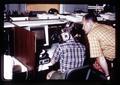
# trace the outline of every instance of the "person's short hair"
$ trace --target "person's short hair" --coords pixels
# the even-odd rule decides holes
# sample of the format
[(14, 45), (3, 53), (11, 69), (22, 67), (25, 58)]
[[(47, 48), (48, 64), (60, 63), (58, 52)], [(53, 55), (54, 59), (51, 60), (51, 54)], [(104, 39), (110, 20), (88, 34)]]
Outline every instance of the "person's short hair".
[(82, 28), (82, 24), (74, 23), (74, 25), (71, 30), (70, 33), (73, 37), (76, 42), (78, 42), (83, 43), (84, 41), (85, 33), (83, 29)]
[(59, 14), (58, 10), (54, 8), (50, 8), (48, 11), (49, 14), (56, 14), (54, 13)]
[(85, 20), (92, 20), (93, 22), (97, 22), (97, 18), (95, 14), (96, 13), (89, 13), (84, 16)]
[(83, 43), (84, 39), (83, 41), (85, 34), (85, 33), (82, 29), (82, 24), (69, 22), (65, 25), (69, 25), (70, 26), (65, 26), (65, 29), (64, 27), (63, 32), (69, 32), (67, 33), (72, 34), (70, 35), (74, 38), (75, 42), (78, 42)]

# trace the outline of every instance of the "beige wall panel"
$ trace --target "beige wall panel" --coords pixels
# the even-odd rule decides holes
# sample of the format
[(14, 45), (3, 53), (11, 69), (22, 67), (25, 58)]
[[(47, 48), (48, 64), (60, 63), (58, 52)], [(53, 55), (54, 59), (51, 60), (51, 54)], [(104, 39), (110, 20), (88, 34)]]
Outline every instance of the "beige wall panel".
[(60, 6), (60, 4), (27, 4), (27, 9), (28, 13), (30, 11), (44, 11), (49, 12), (47, 11), (51, 8), (56, 8), (59, 12)]

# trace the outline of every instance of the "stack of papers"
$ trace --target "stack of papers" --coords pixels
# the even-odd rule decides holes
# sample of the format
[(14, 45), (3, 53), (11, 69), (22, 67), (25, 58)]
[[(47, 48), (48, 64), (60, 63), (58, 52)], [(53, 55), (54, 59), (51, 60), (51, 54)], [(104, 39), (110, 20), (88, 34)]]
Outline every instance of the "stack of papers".
[(66, 19), (66, 15), (56, 15), (61, 19)]
[(11, 17), (9, 18), (13, 21), (23, 21), (28, 20), (28, 17)]
[(59, 16), (52, 14), (37, 14), (37, 17), (40, 19), (59, 19)]
[(103, 21), (105, 19), (102, 17), (97, 17), (98, 22), (99, 21)]
[(113, 13), (106, 13), (104, 14), (100, 14), (101, 17), (107, 20), (115, 20), (115, 14)]
[(67, 20), (73, 22), (78, 23), (82, 21), (82, 16), (78, 16), (76, 17), (71, 15), (67, 15), (66, 18)]

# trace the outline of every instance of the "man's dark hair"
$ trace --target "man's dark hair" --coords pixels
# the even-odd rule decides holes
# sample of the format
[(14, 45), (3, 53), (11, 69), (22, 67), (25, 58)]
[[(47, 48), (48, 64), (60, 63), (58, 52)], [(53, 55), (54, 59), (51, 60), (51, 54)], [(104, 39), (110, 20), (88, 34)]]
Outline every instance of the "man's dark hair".
[(48, 11), (49, 14), (55, 14), (55, 13), (59, 14), (58, 10), (54, 8), (50, 8)]
[(93, 22), (97, 22), (97, 18), (95, 14), (93, 13), (89, 13), (84, 16), (85, 20), (92, 20)]
[[(82, 24), (74, 23), (74, 25), (71, 30), (70, 33), (73, 37), (76, 42), (81, 42), (79, 43), (85, 44), (85, 33), (82, 29)], [(77, 36), (76, 37), (76, 35), (77, 35)]]

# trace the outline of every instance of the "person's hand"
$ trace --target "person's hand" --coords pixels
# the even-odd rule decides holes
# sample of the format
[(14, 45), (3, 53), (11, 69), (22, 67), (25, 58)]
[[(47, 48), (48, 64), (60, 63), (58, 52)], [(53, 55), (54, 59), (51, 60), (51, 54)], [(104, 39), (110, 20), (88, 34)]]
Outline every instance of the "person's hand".
[(103, 73), (104, 73), (103, 69), (101, 67), (98, 62), (99, 61), (95, 61), (95, 63), (93, 65), (94, 68), (99, 71)]
[(110, 75), (108, 75), (106, 76), (107, 80), (110, 80)]
[(48, 80), (50, 79), (52, 75), (55, 71), (52, 71), (48, 73), (46, 77), (47, 81)]

